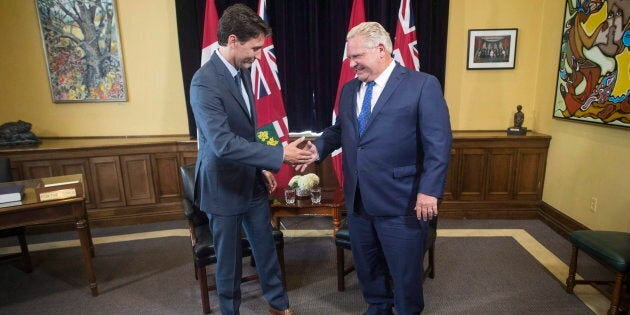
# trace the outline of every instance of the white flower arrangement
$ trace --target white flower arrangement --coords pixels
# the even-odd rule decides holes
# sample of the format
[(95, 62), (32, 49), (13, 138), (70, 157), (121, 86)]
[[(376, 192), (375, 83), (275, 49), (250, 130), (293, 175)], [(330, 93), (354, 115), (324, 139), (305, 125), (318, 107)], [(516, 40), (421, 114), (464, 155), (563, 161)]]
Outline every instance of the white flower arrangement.
[(290, 187), (302, 189), (309, 189), (309, 190), (318, 186), (319, 184), (319, 178), (316, 174), (310, 173), (309, 174), (301, 175), (297, 175), (292, 177), (288, 184)]

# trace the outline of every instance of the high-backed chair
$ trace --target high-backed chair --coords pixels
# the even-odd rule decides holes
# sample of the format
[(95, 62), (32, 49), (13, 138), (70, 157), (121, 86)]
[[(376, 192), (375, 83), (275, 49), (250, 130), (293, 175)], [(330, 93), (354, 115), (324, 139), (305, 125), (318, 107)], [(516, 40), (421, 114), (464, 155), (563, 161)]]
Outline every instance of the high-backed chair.
[[(345, 226), (336, 233), (335, 237), (337, 268), (337, 277), (338, 291), (345, 291), (345, 276), (353, 271), (354, 271), (354, 266), (345, 266), (344, 250), (351, 250), (350, 238), (350, 234), (348, 229)], [(428, 253), (428, 263), (425, 269), (425, 277), (434, 278), (435, 274), (434, 268), (434, 257), (435, 243), (437, 232), (437, 217), (435, 217), (429, 221), (429, 230), (425, 245), (425, 249)]]
[[(206, 214), (197, 207), (194, 203), (195, 164), (180, 166), (180, 174), (183, 186), (184, 194), (184, 198), (182, 201), (183, 210), (188, 222), (190, 233), (192, 252), (195, 268), (195, 278), (199, 281), (203, 310), (206, 314), (211, 312), (209, 301), (209, 291), (217, 290), (215, 284), (209, 285), (206, 271), (206, 267), (216, 263), (217, 259), (213, 243), (212, 235)], [(284, 274), (284, 254), (283, 250), (284, 246), (283, 233), (274, 228), (273, 235), (280, 265), (282, 270), (283, 280), (286, 287), (286, 282)], [(243, 234), (242, 245), (243, 257), (251, 257), (252, 253), (250, 244)], [(258, 274), (244, 276), (241, 281), (244, 282), (258, 279)], [(254, 262), (252, 258), (252, 266)]]
[[(0, 230), (0, 237), (10, 237), (17, 236), (21, 251), (20, 253), (6, 255), (0, 256), (0, 261), (12, 261), (21, 258), (22, 262), (22, 270), (28, 273), (32, 272), (32, 265), (27, 243), (25, 236), (25, 227), (17, 227), (13, 228)], [(8, 182), (12, 181), (12, 178), (10, 164), (10, 160), (5, 157), (0, 157), (0, 182)]]
[[(566, 289), (568, 293), (572, 293), (576, 284), (613, 284), (613, 289), (612, 293), (603, 290), (599, 290), (610, 299), (611, 303), (607, 314), (619, 314), (623, 311), (627, 314), (629, 306), (625, 306), (625, 311), (621, 303), (624, 283), (626, 285), (626, 289), (630, 294), (630, 233), (609, 231), (600, 231), (582, 230), (571, 232), (569, 239), (572, 244), (572, 256), (570, 264), (569, 275), (566, 281)], [(603, 280), (576, 280), (578, 250), (581, 250), (596, 260), (615, 273), (615, 281)]]

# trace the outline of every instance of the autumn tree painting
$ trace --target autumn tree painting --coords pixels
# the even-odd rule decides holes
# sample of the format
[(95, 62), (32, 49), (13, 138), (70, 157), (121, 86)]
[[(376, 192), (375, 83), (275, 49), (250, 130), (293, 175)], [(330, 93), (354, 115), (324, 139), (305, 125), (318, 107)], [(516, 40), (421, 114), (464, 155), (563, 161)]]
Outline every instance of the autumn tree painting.
[(127, 101), (122, 58), (114, 0), (37, 0), (37, 6), (47, 62), (52, 95), (54, 102)]

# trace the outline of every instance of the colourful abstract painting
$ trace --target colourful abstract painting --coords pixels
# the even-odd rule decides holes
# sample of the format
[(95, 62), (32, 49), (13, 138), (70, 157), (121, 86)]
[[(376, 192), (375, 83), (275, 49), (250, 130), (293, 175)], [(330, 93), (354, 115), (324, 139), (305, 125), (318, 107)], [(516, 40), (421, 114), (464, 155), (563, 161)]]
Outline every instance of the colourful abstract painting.
[(37, 7), (48, 70), (51, 91), (54, 102), (88, 102), (111, 101), (127, 101), (127, 95), (116, 12), (114, 0), (37, 0)]
[(630, 127), (630, 16), (630, 0), (567, 0), (563, 29), (553, 117), (561, 119), (625, 127)]

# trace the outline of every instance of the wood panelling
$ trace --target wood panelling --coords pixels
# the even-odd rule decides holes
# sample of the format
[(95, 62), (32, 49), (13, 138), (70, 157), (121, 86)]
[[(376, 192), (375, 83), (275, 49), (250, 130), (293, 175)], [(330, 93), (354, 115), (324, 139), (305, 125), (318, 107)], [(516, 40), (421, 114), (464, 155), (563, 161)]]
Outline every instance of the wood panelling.
[(156, 202), (153, 181), (150, 157), (146, 154), (141, 155), (124, 155), (120, 157), (121, 163), (125, 195), (126, 203), (129, 205), (134, 205), (151, 204)]
[(546, 135), (531, 132), (524, 136), (506, 136), (504, 132), (472, 132), (454, 132), (453, 144), (444, 199), (441, 208), (441, 217), (454, 218), (514, 218), (529, 219), (537, 217), (541, 202), (548, 147), (551, 138)]
[(507, 200), (512, 199), (514, 172), (514, 167), (515, 153), (513, 149), (488, 149), (487, 154), (488, 165), (487, 172), (487, 181), (486, 185), (487, 189), (485, 197), (486, 200)]
[(50, 177), (54, 176), (53, 166), (51, 161), (30, 161), (22, 163), (22, 167), (23, 179), (34, 179), (46, 177)]
[(459, 171), (459, 157), (460, 157), (457, 153), (458, 151), (454, 149), (451, 149), (451, 156), (445, 186), (444, 197), (443, 195), (444, 200), (455, 200), (459, 195), (457, 190), (458, 184), (458, 177), (457, 175)]
[[(186, 137), (176, 136), (172, 137), (81, 138), (45, 139), (39, 147), (0, 149), (0, 156), (10, 157), (15, 180), (78, 173), (82, 173), (85, 179), (88, 202), (87, 205), (91, 226), (107, 226), (144, 223), (167, 220), (181, 219), (183, 215), (181, 208), (181, 191), (178, 168), (182, 164), (194, 163), (196, 159), (197, 144)], [(71, 226), (60, 225), (32, 228), (28, 230), (60, 230)]]
[(108, 156), (106, 157), (100, 157), (90, 158), (89, 161), (91, 169), (94, 194), (96, 202), (98, 208), (105, 208), (110, 207), (125, 206), (125, 196), (123, 186), (122, 176), (120, 164), (120, 158), (117, 156)]
[(518, 163), (516, 174), (517, 178), (516, 183), (516, 198), (524, 200), (540, 200), (542, 197), (542, 187), (544, 180), (545, 169), (547, 153), (547, 149), (518, 149)]
[(459, 179), (458, 183), (459, 189), (459, 200), (482, 200), (484, 196), (486, 177), (486, 164), (487, 164), (485, 152), (483, 149), (462, 149), (460, 150), (461, 159), (460, 157), (461, 165), (458, 174)]
[[(92, 181), (89, 163), (88, 159), (84, 158), (79, 158), (77, 159), (68, 159), (54, 160), (57, 166), (58, 172), (54, 175), (62, 175), (79, 174), (83, 174), (84, 182), (89, 183)], [(97, 207), (93, 200), (93, 190), (87, 190), (85, 194), (86, 198), (86, 208), (89, 209)]]
[[(183, 194), (178, 169), (180, 165), (191, 164), (196, 161), (197, 143), (185, 137), (133, 137), (127, 138), (44, 139), (40, 147), (24, 149), (14, 148), (0, 150), (0, 155), (10, 157), (16, 180), (74, 173), (82, 173), (86, 179), (89, 202), (88, 210), (91, 226), (104, 226), (143, 223), (183, 218), (180, 202)], [(537, 218), (540, 210), (548, 147), (551, 137), (530, 131), (526, 136), (506, 136), (504, 131), (455, 131), (445, 193), (440, 216), (450, 218)], [(338, 185), (331, 161), (328, 157), (322, 163), (310, 166), (308, 170), (319, 174), (321, 186), (328, 188)]]
[(171, 202), (177, 202), (181, 201), (182, 195), (178, 169), (179, 165), (179, 157), (178, 153), (158, 153), (156, 154), (152, 154), (153, 174), (155, 175), (154, 183), (158, 198), (160, 203)]

